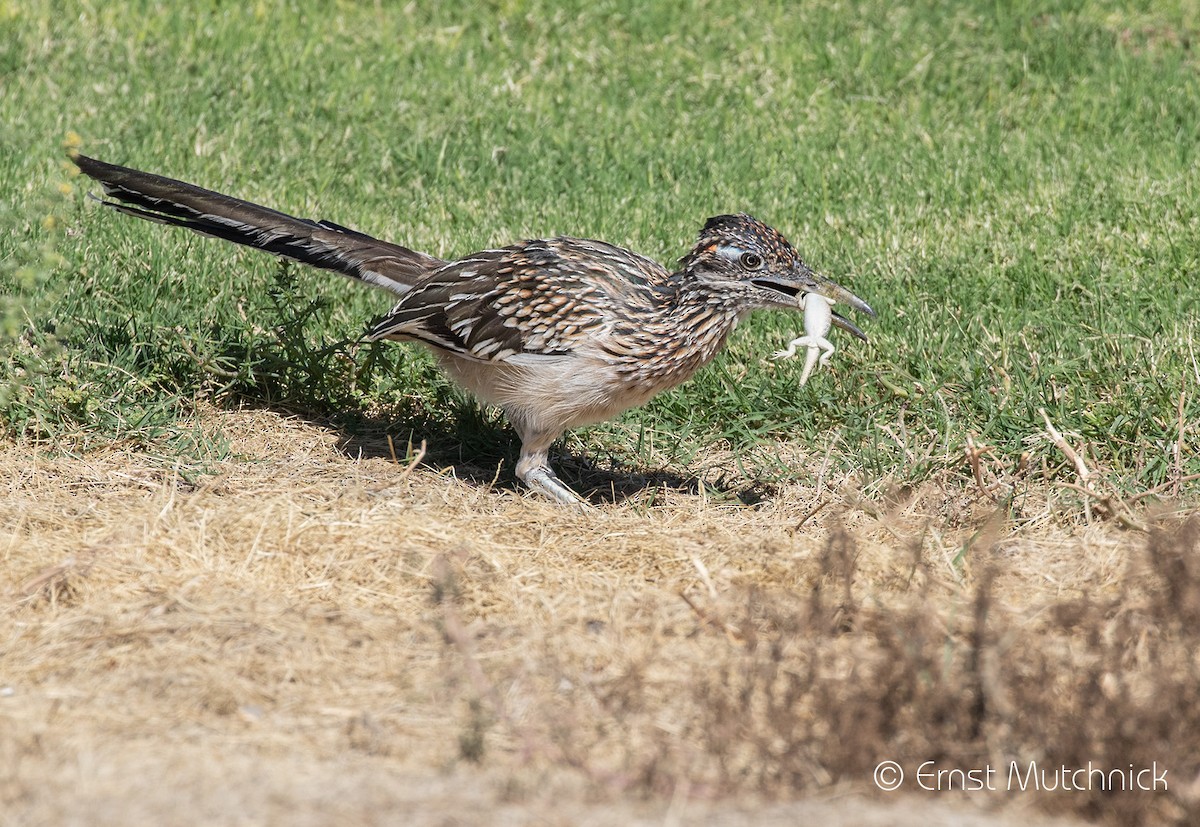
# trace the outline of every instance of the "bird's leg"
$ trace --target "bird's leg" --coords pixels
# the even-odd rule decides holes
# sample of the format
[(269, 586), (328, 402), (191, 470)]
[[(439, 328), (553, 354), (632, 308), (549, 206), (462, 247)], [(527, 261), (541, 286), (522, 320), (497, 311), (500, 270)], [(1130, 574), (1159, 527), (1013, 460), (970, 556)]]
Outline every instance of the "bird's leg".
[(809, 292), (802, 297), (805, 319), (805, 335), (791, 341), (787, 349), (774, 354), (773, 359), (790, 358), (795, 356), (797, 348), (805, 346), (808, 350), (805, 363), (799, 382), (802, 387), (807, 381), (818, 360), (821, 366), (825, 366), (835, 351), (833, 344), (826, 338), (832, 326), (831, 302), (823, 296)]
[(583, 509), (590, 508), (589, 504), (560, 480), (550, 466), (548, 460), (548, 448), (551, 440), (537, 440), (532, 443), (528, 440), (524, 440), (520, 457), (516, 467), (516, 474), (532, 491), (547, 497), (561, 504)]

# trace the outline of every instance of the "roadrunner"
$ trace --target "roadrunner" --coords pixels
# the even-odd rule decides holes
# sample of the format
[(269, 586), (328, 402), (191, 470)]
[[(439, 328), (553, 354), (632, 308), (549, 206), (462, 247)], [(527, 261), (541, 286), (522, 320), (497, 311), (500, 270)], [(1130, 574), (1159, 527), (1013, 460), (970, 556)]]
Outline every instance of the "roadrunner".
[[(805, 294), (814, 293), (874, 316), (874, 311), (853, 293), (812, 271), (779, 232), (746, 214), (711, 217), (675, 272), (633, 252), (604, 242), (569, 237), (529, 240), (447, 261), (325, 221), (306, 220), (176, 180), (74, 155), (80, 170), (100, 183), (109, 199), (101, 202), (123, 213), (188, 229), (348, 276), (400, 296), (394, 308), (367, 331), (366, 340), (418, 341), (432, 350), (444, 371), (479, 398), (502, 409), (522, 440), (516, 475), (531, 489), (565, 505), (585, 502), (558, 478), (548, 463), (548, 448), (568, 429), (609, 419), (684, 381), (715, 356), (741, 318), (757, 308), (802, 309)], [(832, 322), (865, 341), (865, 335), (850, 321), (834, 312)]]

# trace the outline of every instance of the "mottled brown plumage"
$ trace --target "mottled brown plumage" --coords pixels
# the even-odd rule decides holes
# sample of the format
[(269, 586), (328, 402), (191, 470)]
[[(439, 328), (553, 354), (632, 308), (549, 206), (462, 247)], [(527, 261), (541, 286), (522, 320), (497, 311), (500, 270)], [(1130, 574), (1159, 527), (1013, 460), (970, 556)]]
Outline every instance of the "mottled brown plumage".
[[(76, 156), (80, 170), (101, 182), (112, 208), (144, 218), (179, 226), (344, 274), (399, 294), (397, 305), (366, 334), (369, 339), (417, 340), (430, 348), (448, 374), (483, 400), (501, 407), (523, 439), (516, 474), (530, 487), (566, 504), (583, 502), (555, 476), (548, 463), (548, 448), (565, 430), (612, 417), (687, 379), (718, 352), (740, 319), (752, 310), (773, 307), (801, 309), (803, 293), (815, 292), (873, 315), (869, 306), (843, 288), (815, 274), (779, 232), (746, 214), (712, 217), (675, 273), (631, 251), (604, 242), (566, 237), (531, 240), (449, 262), (327, 222), (301, 219), (175, 180)], [(855, 326), (835, 312), (833, 323), (865, 339)]]

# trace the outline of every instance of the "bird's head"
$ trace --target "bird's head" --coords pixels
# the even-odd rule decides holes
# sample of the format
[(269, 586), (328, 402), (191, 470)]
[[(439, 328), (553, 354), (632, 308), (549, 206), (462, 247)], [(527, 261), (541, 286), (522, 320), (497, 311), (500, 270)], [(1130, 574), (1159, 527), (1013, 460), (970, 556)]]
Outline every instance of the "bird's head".
[[(799, 309), (803, 293), (817, 293), (836, 303), (844, 303), (871, 316), (876, 315), (868, 304), (843, 287), (816, 273), (804, 263), (795, 249), (777, 230), (746, 214), (716, 216), (709, 219), (701, 231), (696, 247), (679, 262), (685, 272), (712, 289), (738, 298), (747, 310), (776, 307)], [(865, 341), (866, 336), (852, 323), (835, 312), (833, 323)]]

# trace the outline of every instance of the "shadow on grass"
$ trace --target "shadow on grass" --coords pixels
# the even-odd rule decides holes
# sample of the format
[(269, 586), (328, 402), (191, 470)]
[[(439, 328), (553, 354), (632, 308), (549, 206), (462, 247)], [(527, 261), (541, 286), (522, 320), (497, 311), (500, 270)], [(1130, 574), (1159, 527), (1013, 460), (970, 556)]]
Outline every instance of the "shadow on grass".
[[(337, 449), (349, 458), (385, 458), (406, 466), (424, 448), (417, 467), (450, 471), (458, 480), (508, 491), (525, 491), (524, 486), (515, 478), (514, 470), (520, 451), (520, 442), (515, 432), (498, 418), (491, 418), (469, 401), (459, 408), (460, 418), (437, 418), (415, 411), (393, 418), (360, 419), (352, 423), (339, 423), (323, 417), (305, 417), (309, 422), (339, 431)], [(651, 470), (628, 464), (611, 455), (602, 460), (575, 452), (551, 450), (551, 465), (566, 484), (594, 504), (611, 504), (652, 496), (653, 491), (666, 491), (697, 496), (703, 491), (723, 501), (737, 501), (750, 507), (759, 504), (773, 494), (773, 489), (762, 483), (753, 482), (738, 486), (724, 480), (706, 481), (693, 474), (682, 474), (664, 469)]]

